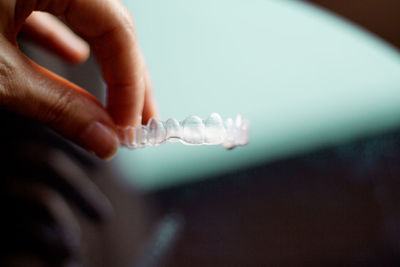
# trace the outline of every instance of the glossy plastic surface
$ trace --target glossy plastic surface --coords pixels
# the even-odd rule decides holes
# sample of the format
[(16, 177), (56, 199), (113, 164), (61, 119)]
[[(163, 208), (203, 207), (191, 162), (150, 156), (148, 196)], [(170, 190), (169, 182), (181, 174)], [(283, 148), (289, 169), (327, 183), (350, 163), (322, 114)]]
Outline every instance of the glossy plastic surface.
[(228, 149), (231, 149), (237, 146), (242, 146), (247, 144), (249, 139), (248, 130), (248, 121), (244, 119), (240, 114), (235, 119), (229, 118), (223, 121), (220, 115), (216, 113), (212, 113), (209, 117), (203, 120), (197, 116), (190, 116), (181, 122), (175, 119), (169, 119), (165, 122), (155, 118), (150, 119), (147, 125), (141, 125), (137, 127), (129, 127), (121, 129), (122, 137), (121, 144), (129, 148), (140, 148), (148, 146), (157, 146), (163, 144), (168, 141), (173, 142), (180, 142), (186, 145), (221, 145)]

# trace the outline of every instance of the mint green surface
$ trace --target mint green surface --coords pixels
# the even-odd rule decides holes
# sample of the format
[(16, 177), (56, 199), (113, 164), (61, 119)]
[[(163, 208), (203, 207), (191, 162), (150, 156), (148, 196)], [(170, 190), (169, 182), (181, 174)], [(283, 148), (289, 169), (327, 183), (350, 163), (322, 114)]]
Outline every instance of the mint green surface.
[(240, 0), (173, 0), (167, 1), (124, 1), (133, 14), (139, 39), (151, 73), (161, 112), (161, 119), (175, 118), (182, 119), (192, 114), (204, 117), (213, 112), (219, 112), (224, 118), (233, 117), (240, 112), (252, 123), (250, 145), (227, 151), (218, 146), (195, 147), (173, 144), (134, 150), (122, 149), (116, 157), (121, 169), (137, 186), (147, 189), (153, 189), (191, 181), (208, 176), (274, 160), (358, 137), (391, 129), (400, 126), (400, 54), (379, 40), (342, 20), (313, 7), (296, 1)]

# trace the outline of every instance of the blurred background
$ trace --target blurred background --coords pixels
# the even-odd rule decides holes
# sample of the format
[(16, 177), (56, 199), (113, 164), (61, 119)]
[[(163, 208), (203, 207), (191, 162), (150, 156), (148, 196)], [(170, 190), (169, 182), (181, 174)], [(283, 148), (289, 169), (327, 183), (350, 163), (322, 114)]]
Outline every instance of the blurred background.
[[(112, 163), (115, 175), (123, 177), (123, 187), (135, 195), (135, 208), (125, 204), (123, 211), (131, 219), (145, 222), (143, 227), (131, 227), (125, 222), (118, 236), (109, 235), (104, 248), (105, 253), (115, 253), (127, 267), (127, 261), (134, 266), (310, 266), (343, 265), (358, 266), (373, 265), (396, 266), (400, 264), (400, 161), (400, 15), (400, 2), (395, 0), (333, 1), (202, 0), (142, 1), (123, 1), (133, 14), (139, 38), (154, 84), (162, 119), (175, 118), (181, 120), (191, 114), (205, 117), (214, 111), (226, 118), (240, 113), (250, 120), (250, 145), (227, 151), (220, 147), (189, 147), (177, 143), (135, 150), (122, 149)], [(79, 84), (104, 101), (104, 86), (93, 58), (81, 66), (68, 66), (29, 43), (22, 48), (35, 60)], [(142, 238), (136, 240), (141, 245), (110, 248), (128, 233)], [(89, 254), (88, 263), (98, 266), (112, 266), (97, 262), (95, 253)]]

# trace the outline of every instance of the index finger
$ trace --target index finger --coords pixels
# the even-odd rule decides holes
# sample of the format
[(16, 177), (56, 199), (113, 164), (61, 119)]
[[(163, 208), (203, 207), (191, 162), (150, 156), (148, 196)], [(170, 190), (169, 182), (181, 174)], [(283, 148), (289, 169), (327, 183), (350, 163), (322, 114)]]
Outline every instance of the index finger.
[(71, 27), (76, 32), (88, 41), (100, 63), (103, 76), (108, 88), (108, 99), (107, 108), (115, 123), (119, 126), (135, 125), (140, 122), (141, 113), (143, 109), (145, 93), (145, 68), (138, 43), (132, 17), (129, 12), (120, 1), (112, 0), (69, 0), (47, 1), (42, 0), (37, 6), (39, 10), (43, 10), (59, 16), (64, 16), (66, 21)]

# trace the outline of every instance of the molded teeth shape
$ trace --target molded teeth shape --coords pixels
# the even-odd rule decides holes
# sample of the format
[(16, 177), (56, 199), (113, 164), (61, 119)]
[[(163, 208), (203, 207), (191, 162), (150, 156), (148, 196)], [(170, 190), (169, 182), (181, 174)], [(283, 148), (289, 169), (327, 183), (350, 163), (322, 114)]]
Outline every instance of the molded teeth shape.
[(122, 139), (121, 144), (129, 148), (138, 148), (148, 146), (156, 146), (164, 143), (167, 141), (174, 142), (178, 141), (187, 145), (221, 145), (228, 149), (238, 146), (242, 146), (248, 144), (248, 121), (244, 119), (241, 115), (237, 115), (236, 119), (229, 118), (223, 121), (220, 115), (216, 113), (212, 113), (209, 117), (203, 120), (196, 116), (190, 116), (180, 122), (175, 119), (169, 119), (165, 122), (159, 120), (155, 118), (150, 119), (147, 125), (141, 125), (137, 127), (129, 127), (122, 129)]

